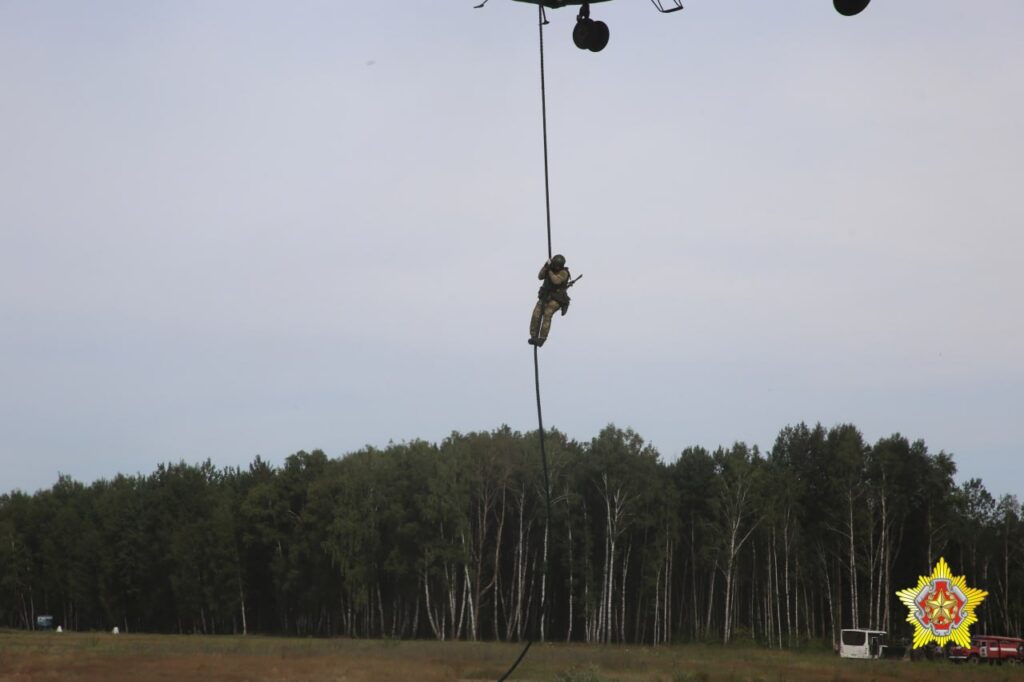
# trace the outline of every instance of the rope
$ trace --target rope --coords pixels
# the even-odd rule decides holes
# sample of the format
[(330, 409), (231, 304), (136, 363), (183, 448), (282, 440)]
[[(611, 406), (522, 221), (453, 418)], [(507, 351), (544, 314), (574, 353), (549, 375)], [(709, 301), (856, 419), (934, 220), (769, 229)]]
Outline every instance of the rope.
[(498, 682), (504, 682), (514, 671), (525, 656), (533, 643), (532, 639), (527, 641), (526, 645), (509, 670), (499, 678)]
[[(551, 224), (546, 104), (546, 94), (544, 70), (544, 45), (543, 36), (544, 18), (543, 5), (538, 4), (541, 90), (544, 158), (545, 193), (548, 257), (550, 260), (552, 253)], [(545, 443), (540, 385), (538, 346), (534, 345), (533, 350), (536, 400), (541, 458), (543, 467), (546, 519), (545, 531), (546, 535), (550, 532), (551, 509), (549, 471)], [(547, 617), (548, 595), (549, 587), (547, 583), (548, 570), (547, 549), (545, 545), (542, 567), (545, 587), (540, 609), (539, 627), (543, 628)], [(498, 682), (504, 682), (513, 673), (532, 645), (537, 634), (531, 632), (531, 637), (511, 667), (499, 678)]]
[(543, 138), (544, 162), (546, 218), (547, 232), (548, 258), (552, 258), (551, 218), (550, 201), (548, 155), (545, 76), (544, 61), (544, 9), (542, 4), (538, 3), (539, 19), (540, 72), (541, 91)]

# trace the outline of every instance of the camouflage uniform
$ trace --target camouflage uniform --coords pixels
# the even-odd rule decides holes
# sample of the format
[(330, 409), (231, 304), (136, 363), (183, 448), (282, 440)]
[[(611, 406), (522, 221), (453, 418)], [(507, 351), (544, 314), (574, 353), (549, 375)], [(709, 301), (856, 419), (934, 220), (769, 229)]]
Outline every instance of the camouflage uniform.
[[(567, 291), (570, 275), (568, 269), (564, 267), (564, 256), (555, 256), (552, 260), (554, 264), (546, 263), (537, 276), (543, 283), (538, 293), (538, 301), (532, 313), (530, 329), (530, 343), (539, 346), (543, 345), (548, 335), (553, 315), (561, 308), (563, 316), (568, 308), (570, 301)], [(559, 263), (563, 264), (559, 269), (555, 269)]]

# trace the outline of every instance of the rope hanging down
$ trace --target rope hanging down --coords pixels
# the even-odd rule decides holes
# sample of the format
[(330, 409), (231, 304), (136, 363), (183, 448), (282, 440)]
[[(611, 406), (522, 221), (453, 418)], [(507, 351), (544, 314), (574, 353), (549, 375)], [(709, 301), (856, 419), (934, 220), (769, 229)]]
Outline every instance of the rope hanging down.
[[(549, 181), (545, 79), (544, 70), (544, 42), (543, 30), (546, 23), (543, 5), (538, 4), (542, 117), (544, 164), (545, 196), (548, 259), (552, 258), (551, 219)], [(546, 454), (540, 386), (538, 346), (533, 346), (536, 400), (540, 448), (543, 470), (546, 518), (545, 533), (549, 533), (551, 514), (550, 488), (548, 462)], [(547, 577), (548, 573), (547, 554), (547, 537), (545, 543), (542, 565), (545, 588), (542, 595), (538, 625), (542, 629), (547, 617)], [(536, 636), (532, 631), (524, 648), (509, 670), (500, 677), (498, 682), (504, 682), (515, 670), (534, 642)]]
[(539, 17), (540, 78), (541, 86), (542, 118), (542, 129), (544, 160), (545, 197), (548, 258), (552, 257), (551, 220), (550, 199), (547, 130), (546, 101), (545, 73), (544, 62), (544, 40), (543, 31), (546, 20), (544, 14), (544, 6), (538, 3)]

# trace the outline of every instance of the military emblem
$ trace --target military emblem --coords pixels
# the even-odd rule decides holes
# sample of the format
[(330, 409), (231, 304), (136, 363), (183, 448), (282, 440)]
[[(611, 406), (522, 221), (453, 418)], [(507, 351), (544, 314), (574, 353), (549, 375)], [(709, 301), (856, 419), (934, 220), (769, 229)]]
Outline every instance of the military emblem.
[(965, 648), (970, 648), (970, 626), (977, 621), (976, 609), (987, 595), (986, 591), (968, 587), (965, 576), (954, 577), (944, 558), (940, 558), (931, 576), (921, 576), (916, 587), (903, 590), (896, 593), (900, 600), (910, 610), (906, 621), (915, 626), (913, 648), (921, 648), (932, 640), (941, 646), (951, 641)]

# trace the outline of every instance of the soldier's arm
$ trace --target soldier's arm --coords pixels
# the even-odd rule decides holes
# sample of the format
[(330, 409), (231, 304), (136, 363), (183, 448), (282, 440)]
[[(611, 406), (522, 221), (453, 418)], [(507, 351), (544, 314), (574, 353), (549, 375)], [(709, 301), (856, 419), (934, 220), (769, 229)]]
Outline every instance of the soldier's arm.
[(568, 269), (564, 268), (559, 272), (549, 272), (548, 275), (549, 281), (556, 286), (560, 286), (566, 283), (569, 277)]
[(539, 280), (543, 280), (549, 273), (549, 267), (547, 263), (546, 263), (539, 272), (538, 277)]

